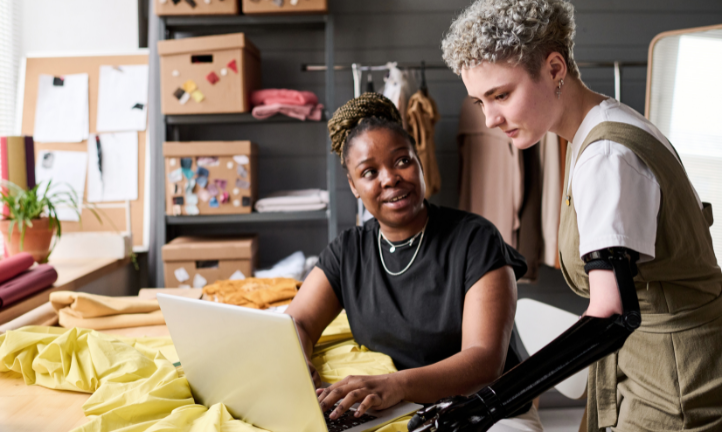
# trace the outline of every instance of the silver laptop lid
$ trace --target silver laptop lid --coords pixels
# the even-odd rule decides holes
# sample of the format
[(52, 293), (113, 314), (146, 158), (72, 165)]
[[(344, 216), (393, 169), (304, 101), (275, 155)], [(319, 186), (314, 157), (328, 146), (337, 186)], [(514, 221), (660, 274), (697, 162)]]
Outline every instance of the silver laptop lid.
[(327, 430), (293, 320), (287, 315), (261, 311), (230, 305), (159, 294), (157, 298), (184, 371), (189, 382), (195, 401), (208, 407), (223, 402), (234, 417), (273, 432), (318, 432)]

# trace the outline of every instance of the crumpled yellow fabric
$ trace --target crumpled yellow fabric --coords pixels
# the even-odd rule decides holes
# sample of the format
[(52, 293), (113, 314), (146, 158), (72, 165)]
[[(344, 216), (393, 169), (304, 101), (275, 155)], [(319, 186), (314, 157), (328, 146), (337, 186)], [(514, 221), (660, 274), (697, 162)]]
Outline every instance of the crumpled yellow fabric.
[[(14, 371), (21, 374), (27, 385), (37, 384), (48, 388), (93, 393), (83, 406), (84, 414), (92, 416), (91, 421), (71, 432), (157, 432), (174, 431), (197, 432), (205, 431), (228, 432), (268, 432), (231, 417), (223, 403), (207, 407), (194, 403), (188, 382), (181, 369), (174, 366), (178, 358), (170, 338), (128, 338), (110, 335), (87, 329), (30, 326), (0, 334), (0, 372)], [(365, 375), (396, 372), (390, 357), (358, 346), (352, 339), (338, 340), (350, 333), (345, 315), (340, 315), (324, 334), (333, 341), (318, 347), (312, 360), (326, 382), (335, 382), (350, 374)], [(399, 420), (380, 429), (376, 432), (404, 432), (407, 420)]]

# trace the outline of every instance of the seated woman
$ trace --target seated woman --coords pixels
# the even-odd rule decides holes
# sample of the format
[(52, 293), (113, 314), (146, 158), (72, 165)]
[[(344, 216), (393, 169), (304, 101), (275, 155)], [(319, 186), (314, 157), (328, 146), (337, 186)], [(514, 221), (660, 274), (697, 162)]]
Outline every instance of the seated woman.
[[(358, 343), (392, 358), (399, 372), (381, 376), (351, 376), (327, 388), (317, 390), (322, 409), (326, 411), (341, 401), (331, 415), (332, 420), (358, 402), (357, 417), (370, 408), (385, 409), (403, 400), (419, 403), (430, 403), (444, 397), (474, 393), (520, 362), (519, 357), (510, 344), (516, 305), (516, 280), (526, 272), (525, 259), (505, 243), (494, 225), (478, 215), (433, 205), (424, 200), (425, 185), (413, 138), (402, 128), (400, 116), (392, 102), (377, 93), (367, 93), (341, 107), (329, 122), (334, 151), (340, 155), (352, 192), (375, 218), (340, 234), (321, 254), (317, 265), (308, 276), (287, 311), (295, 321), (308, 360), (324, 328), (345, 308), (352, 332)], [(515, 414), (519, 417), (501, 422), (495, 430), (542, 430), (536, 410), (532, 407)], [(320, 380), (309, 360), (316, 387), (320, 387)]]

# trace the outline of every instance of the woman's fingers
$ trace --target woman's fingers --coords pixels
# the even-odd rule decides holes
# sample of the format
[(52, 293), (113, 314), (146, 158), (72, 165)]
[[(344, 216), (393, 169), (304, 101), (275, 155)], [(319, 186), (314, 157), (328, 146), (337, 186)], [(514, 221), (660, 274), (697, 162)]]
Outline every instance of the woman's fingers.
[(380, 397), (376, 393), (372, 393), (367, 395), (359, 406), (356, 410), (355, 417), (359, 417), (366, 413), (367, 410), (373, 408), (378, 407), (382, 402)]
[(368, 395), (368, 391), (359, 389), (348, 392), (341, 402), (336, 406), (335, 410), (331, 413), (330, 418), (335, 419), (341, 416), (348, 410), (357, 402), (363, 399)]
[(345, 391), (343, 391), (343, 387), (339, 385), (341, 383), (337, 383), (332, 386), (325, 389), (319, 394), (318, 398), (322, 411), (326, 412), (325, 411), (333, 407), (335, 403), (344, 397), (348, 393)]

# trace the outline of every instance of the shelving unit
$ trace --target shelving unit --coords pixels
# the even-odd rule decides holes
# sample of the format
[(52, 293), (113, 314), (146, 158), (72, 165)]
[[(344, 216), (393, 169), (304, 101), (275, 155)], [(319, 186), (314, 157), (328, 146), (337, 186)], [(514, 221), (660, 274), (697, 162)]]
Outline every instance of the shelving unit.
[[(149, 265), (150, 286), (163, 287), (163, 265), (160, 248), (169, 241), (167, 227), (172, 226), (181, 229), (185, 226), (251, 224), (255, 227), (259, 225), (314, 221), (327, 223), (328, 240), (335, 238), (337, 233), (336, 188), (336, 173), (337, 157), (331, 153), (330, 139), (326, 138), (326, 188), (329, 194), (329, 205), (327, 210), (321, 211), (282, 213), (256, 213), (235, 215), (169, 216), (165, 215), (165, 174), (162, 144), (167, 140), (180, 141), (179, 127), (193, 125), (244, 124), (250, 127), (256, 124), (281, 123), (298, 124), (299, 129), (310, 123), (279, 115), (263, 120), (254, 119), (250, 113), (194, 115), (166, 115), (161, 114), (159, 61), (157, 46), (159, 40), (172, 39), (179, 33), (197, 36), (238, 32), (279, 31), (294, 30), (323, 31), (325, 36), (325, 64), (334, 64), (334, 23), (332, 15), (243, 16), (187, 16), (157, 17), (150, 11), (151, 19), (148, 42), (150, 49), (150, 90), (149, 137), (151, 145), (151, 209)], [(325, 111), (322, 122), (330, 116), (334, 109), (335, 69), (331, 68), (325, 72)], [(263, 64), (263, 51), (260, 58)], [(260, 148), (264, 142), (258, 142)]]

